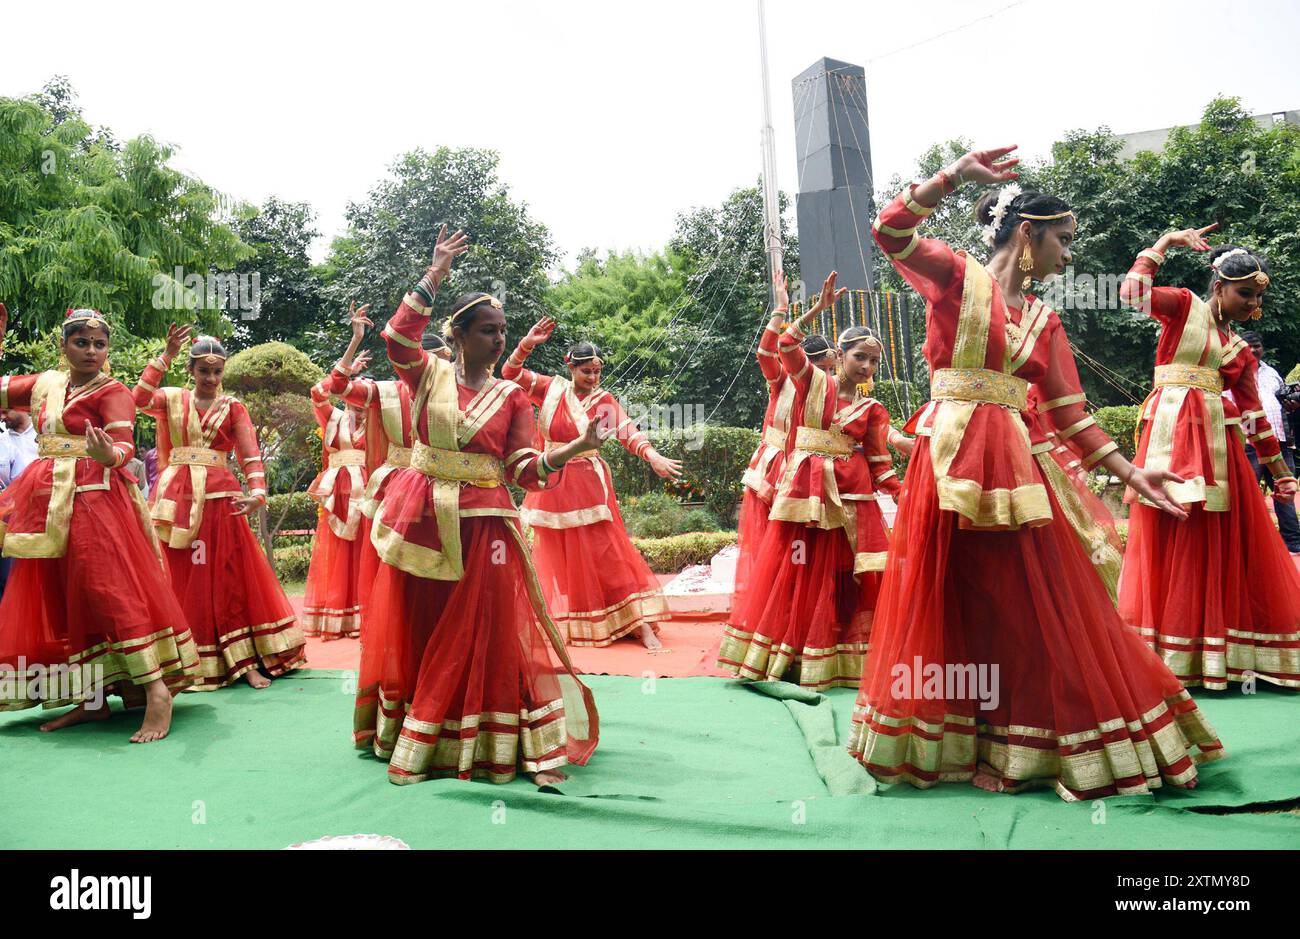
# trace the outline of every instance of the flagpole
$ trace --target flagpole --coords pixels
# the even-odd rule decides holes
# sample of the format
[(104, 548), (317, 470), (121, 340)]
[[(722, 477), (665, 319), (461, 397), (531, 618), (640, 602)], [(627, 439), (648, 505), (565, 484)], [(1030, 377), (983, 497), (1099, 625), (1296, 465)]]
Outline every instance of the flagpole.
[(782, 256), (783, 248), (781, 233), (779, 191), (776, 172), (775, 138), (772, 118), (765, 11), (765, 0), (757, 0), (763, 105), (763, 124), (761, 136), (763, 175), (764, 225), (764, 242), (769, 264), (769, 272), (773, 275), (783, 270)]

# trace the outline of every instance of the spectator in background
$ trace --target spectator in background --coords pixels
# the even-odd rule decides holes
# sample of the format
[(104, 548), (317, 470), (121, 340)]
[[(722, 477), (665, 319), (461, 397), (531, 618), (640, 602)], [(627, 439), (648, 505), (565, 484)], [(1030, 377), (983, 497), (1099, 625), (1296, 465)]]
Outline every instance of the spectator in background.
[[(1294, 475), (1296, 466), (1294, 437), (1290, 417), (1298, 406), (1290, 401), (1284, 405), (1279, 396), (1286, 388), (1286, 381), (1264, 358), (1264, 348), (1261, 336), (1255, 331), (1242, 331), (1242, 335), (1259, 362), (1257, 380), (1259, 396), (1267, 418), (1279, 441), (1284, 461)], [(1300, 525), (1294, 504), (1273, 500), (1281, 536), (1292, 556), (1300, 555)], [(1258, 480), (1268, 483), (1271, 492), (1273, 487), (1273, 475), (1260, 465), (1254, 448), (1247, 443), (1246, 454)], [(1283, 416), (1284, 407), (1288, 414)]]
[[(38, 452), (35, 429), (30, 418), (25, 412), (13, 410), (0, 410), (0, 420), (5, 425), (0, 434), (0, 491), (8, 488), (27, 466), (37, 458)], [(9, 560), (0, 556), (0, 595), (2, 595), (8, 574)]]
[(153, 447), (143, 453), (144, 475), (142, 491), (151, 491), (155, 484), (159, 474), (157, 448)]

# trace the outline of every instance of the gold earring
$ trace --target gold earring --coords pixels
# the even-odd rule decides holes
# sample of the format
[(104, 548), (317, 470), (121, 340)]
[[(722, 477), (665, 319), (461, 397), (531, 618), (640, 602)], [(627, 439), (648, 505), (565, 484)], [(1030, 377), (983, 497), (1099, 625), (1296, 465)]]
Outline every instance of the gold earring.
[(1256, 310), (1250, 317), (1253, 320), (1258, 320), (1262, 318), (1263, 312), (1261, 307)]
[(1027, 241), (1019, 261), (1019, 269), (1026, 274), (1022, 282), (1022, 291), (1026, 290), (1030, 287), (1032, 279), (1030, 273), (1034, 267), (1034, 262), (1030, 246)]

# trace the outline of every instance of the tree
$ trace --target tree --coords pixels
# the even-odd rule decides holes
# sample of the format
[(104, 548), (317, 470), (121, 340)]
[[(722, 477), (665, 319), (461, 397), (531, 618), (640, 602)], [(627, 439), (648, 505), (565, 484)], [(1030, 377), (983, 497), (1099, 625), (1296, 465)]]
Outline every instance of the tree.
[(57, 80), (31, 100), (0, 98), (0, 295), (12, 310), (16, 336), (31, 338), (56, 325), (70, 305), (99, 308), (124, 334), (158, 335), (179, 311), (194, 315), (210, 332), (223, 329), (222, 305), (210, 291), (174, 281), (177, 270), (199, 281), (215, 269), (227, 270), (250, 253), (228, 222), (235, 207), (208, 186), (168, 166), (174, 151), (144, 135), (119, 146), (105, 130), (94, 134), (82, 119), (66, 80)]
[[(513, 199), (507, 186), (498, 179), (498, 154), (486, 150), (440, 147), (431, 154), (420, 148), (400, 157), (391, 168), (391, 175), (377, 184), (364, 201), (347, 206), (348, 234), (335, 240), (325, 266), (327, 302), (336, 313), (325, 315), (320, 330), (311, 336), (310, 351), (326, 358), (340, 354), (347, 338), (346, 312), (349, 302), (370, 303), (377, 318), (386, 319), (429, 264), (440, 225), (467, 230), (472, 249), (458, 261), (449, 280), (441, 287), (438, 308), (440, 317), (451, 313), (450, 305), (458, 293), (477, 290), (492, 292), (504, 302), (511, 335), (520, 336), (544, 313), (544, 297), (549, 285), (547, 270), (558, 259), (548, 229), (530, 216), (526, 205)], [(367, 341), (383, 371), (388, 368), (378, 337), (372, 333)]]
[(319, 329), (328, 308), (323, 294), (324, 284), (320, 272), (313, 268), (309, 255), (310, 243), (320, 234), (315, 227), (316, 214), (307, 202), (288, 202), (271, 195), (257, 212), (239, 221), (235, 229), (242, 241), (254, 249), (256, 254), (238, 265), (235, 272), (247, 276), (257, 275), (260, 298), (256, 315), (237, 317), (231, 349), (241, 349), (271, 341), (295, 341)]

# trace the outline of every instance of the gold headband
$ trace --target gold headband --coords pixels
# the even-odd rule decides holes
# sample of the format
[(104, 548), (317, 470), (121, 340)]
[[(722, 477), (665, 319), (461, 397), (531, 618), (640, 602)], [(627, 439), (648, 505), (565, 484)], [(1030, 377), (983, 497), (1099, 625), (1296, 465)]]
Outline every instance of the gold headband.
[(1229, 276), (1219, 272), (1219, 278), (1223, 280), (1232, 281), (1244, 281), (1250, 279), (1254, 279), (1257, 285), (1261, 288), (1266, 289), (1270, 283), (1270, 276), (1257, 267), (1256, 271), (1235, 277)]
[(489, 295), (485, 295), (468, 303), (452, 314), (448, 319), (449, 323), (461, 314), (477, 305), (484, 303), (488, 303), (496, 309), (503, 309), (502, 303), (496, 297)]
[(191, 362), (197, 362), (201, 361), (209, 365), (214, 365), (226, 361), (226, 357), (213, 353), (207, 353), (200, 355), (195, 355), (191, 354), (190, 358)]
[[(883, 353), (883, 343), (875, 336), (871, 334), (850, 338), (846, 341), (850, 344), (862, 341), (867, 341), (879, 347)], [(837, 339), (837, 345), (844, 349), (848, 330), (845, 330)]]
[(1020, 218), (1033, 221), (1053, 221), (1075, 216), (1072, 210), (1066, 211), (1049, 215), (1038, 215), (1022, 213), (1017, 213)]

